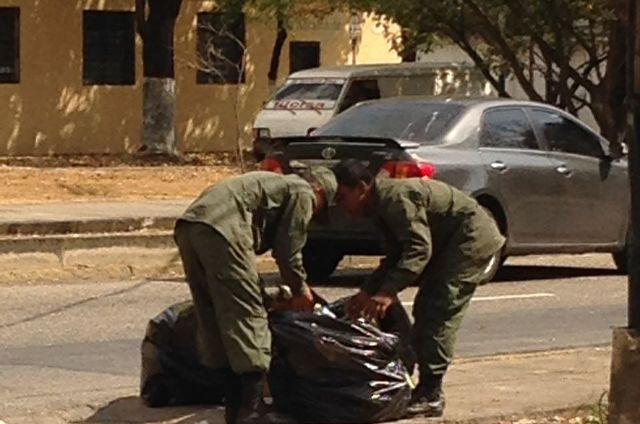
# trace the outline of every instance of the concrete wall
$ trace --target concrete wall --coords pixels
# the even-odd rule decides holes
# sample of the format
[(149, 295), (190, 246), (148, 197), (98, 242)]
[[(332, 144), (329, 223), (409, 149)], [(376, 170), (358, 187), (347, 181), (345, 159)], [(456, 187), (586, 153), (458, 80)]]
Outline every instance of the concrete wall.
[[(136, 43), (136, 84), (131, 86), (107, 86), (83, 85), (82, 76), (83, 45), (82, 22), (83, 10), (133, 10), (135, 0), (0, 0), (0, 7), (20, 7), (20, 84), (0, 84), (0, 155), (43, 155), (57, 153), (116, 153), (136, 151), (140, 144), (142, 117), (142, 83), (141, 44), (138, 37)], [(244, 144), (249, 147), (251, 125), (255, 115), (270, 92), (267, 79), (270, 56), (275, 35), (275, 23), (253, 16), (246, 16), (248, 60), (246, 83), (239, 85), (196, 85), (196, 71), (192, 65), (196, 57), (196, 14), (201, 11), (211, 11), (214, 3), (205, 1), (185, 1), (176, 28), (177, 129), (179, 150), (184, 151), (213, 151), (234, 149), (236, 127), (240, 128)], [(351, 63), (350, 50), (347, 28), (349, 15), (337, 14), (320, 23), (300, 23), (291, 30), (281, 57), (279, 81), (286, 79), (289, 68), (288, 42), (293, 41), (319, 41), (321, 45), (321, 65)], [(382, 34), (374, 30), (372, 21), (367, 21), (363, 32), (362, 43), (357, 54), (357, 63), (395, 62), (399, 60)], [(240, 113), (237, 126), (233, 107), (237, 94)]]

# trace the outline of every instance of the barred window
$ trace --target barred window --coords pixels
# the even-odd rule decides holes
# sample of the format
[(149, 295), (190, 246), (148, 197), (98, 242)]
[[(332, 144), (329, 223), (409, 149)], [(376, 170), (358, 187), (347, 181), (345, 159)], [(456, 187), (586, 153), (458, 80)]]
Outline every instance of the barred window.
[(2, 7), (0, 10), (0, 83), (18, 83), (20, 79), (19, 64), (19, 58), (20, 48), (19, 43), (20, 21), (20, 9), (13, 7)]
[(197, 15), (198, 53), (198, 67), (196, 79), (198, 84), (239, 84), (245, 82), (244, 59), (246, 46), (245, 21), (245, 14), (229, 15), (230, 14), (202, 12)]
[(135, 85), (135, 17), (133, 12), (115, 11), (84, 11), (83, 30), (84, 43), (83, 48), (84, 57), (83, 64), (83, 80), (85, 85)]

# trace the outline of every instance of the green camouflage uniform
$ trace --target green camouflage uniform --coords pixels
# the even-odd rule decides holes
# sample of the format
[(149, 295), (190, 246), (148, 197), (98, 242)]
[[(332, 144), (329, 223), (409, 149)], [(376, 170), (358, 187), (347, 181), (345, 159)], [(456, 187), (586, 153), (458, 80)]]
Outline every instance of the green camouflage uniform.
[(316, 200), (312, 187), (308, 182), (296, 175), (284, 175), (268, 172), (252, 172), (228, 179), (207, 189), (188, 208), (176, 225), (175, 236), (195, 306), (200, 330), (199, 339), (203, 362), (213, 368), (231, 367), (237, 374), (267, 370), (270, 362), (271, 337), (268, 327), (267, 312), (264, 306), (260, 279), (255, 269), (254, 252), (261, 253), (271, 249), (280, 271), (282, 282), (290, 287), (294, 295), (300, 294), (305, 286), (306, 275), (302, 265), (302, 249), (306, 241), (307, 227), (312, 218)]
[(485, 271), (491, 257), (502, 248), (505, 241), (495, 223), (474, 199), (447, 184), (433, 180), (384, 178), (376, 181), (371, 215), (375, 218), (385, 236), (387, 255), (381, 262), (379, 267), (365, 284), (362, 289), (371, 294), (381, 291), (396, 294), (416, 281), (420, 286), (414, 302), (413, 314), (415, 321), (413, 331), (415, 348), (421, 375), (443, 375), (452, 359), (456, 334), (476, 288), (486, 275)]

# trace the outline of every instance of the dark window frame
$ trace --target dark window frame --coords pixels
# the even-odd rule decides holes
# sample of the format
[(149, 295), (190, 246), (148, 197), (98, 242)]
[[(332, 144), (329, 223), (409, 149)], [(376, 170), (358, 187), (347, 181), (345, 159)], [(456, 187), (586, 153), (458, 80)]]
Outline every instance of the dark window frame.
[[(96, 85), (128, 86), (136, 84), (136, 59), (135, 36), (135, 13), (130, 11), (110, 10), (83, 10), (83, 85), (91, 86)], [(118, 32), (123, 33), (122, 38), (116, 39), (108, 36)], [(121, 53), (120, 57), (111, 57), (110, 53), (115, 52)], [(114, 28), (115, 17), (122, 20)], [(109, 19), (114, 19), (111, 23), (105, 22)]]
[[(364, 78), (354, 79), (349, 82), (344, 95), (340, 102), (339, 113), (341, 113), (358, 103), (370, 100), (376, 100), (381, 98), (380, 88), (378, 78), (372, 77), (374, 78)], [(355, 98), (352, 90), (363, 85), (359, 93), (356, 93)], [(365, 84), (370, 84), (372, 87), (366, 87)]]
[[(582, 157), (590, 158), (599, 160), (605, 158), (605, 150), (602, 145), (600, 137), (596, 134), (593, 133), (579, 123), (556, 111), (542, 108), (530, 108), (529, 112), (531, 115), (537, 130), (538, 130), (548, 146), (548, 151), (558, 153), (576, 155)], [(574, 127), (591, 139), (597, 143), (598, 150), (597, 154), (585, 153), (586, 152), (569, 151), (569, 149), (554, 149), (555, 145), (549, 137), (548, 137), (542, 124), (535, 116), (537, 112), (555, 116), (560, 118)]]
[[(515, 105), (513, 106), (508, 106), (488, 109), (484, 111), (481, 118), (480, 129), (478, 137), (478, 148), (490, 148), (516, 150), (535, 151), (544, 151), (545, 147), (536, 133), (536, 127), (529, 117), (526, 111), (521, 107)], [(520, 113), (524, 119), (533, 138), (533, 142), (536, 146), (528, 146), (520, 144), (516, 146), (514, 145), (501, 145), (497, 144), (493, 145), (484, 143), (484, 136), (488, 134), (488, 135), (494, 142), (498, 141), (494, 139), (495, 135), (491, 133), (491, 130), (487, 128), (487, 117), (493, 113), (508, 112), (513, 112), (515, 111)]]
[[(295, 40), (289, 42), (289, 74), (296, 72), (321, 66), (321, 41), (299, 41)], [(294, 57), (294, 53), (298, 48), (302, 49), (311, 47), (313, 50), (317, 50), (317, 61), (314, 60), (312, 65), (307, 66), (298, 66), (296, 65), (302, 61), (297, 61)]]
[[(208, 72), (197, 68), (196, 75), (196, 83), (200, 85), (238, 85), (246, 83), (246, 62), (243, 67), (241, 62), (246, 56), (247, 43), (246, 24), (246, 17), (244, 13), (239, 13), (235, 16), (230, 16), (221, 12), (198, 12), (197, 17), (197, 46), (198, 64), (207, 56), (205, 51), (209, 43), (213, 43), (216, 49), (220, 49), (226, 59), (214, 59), (213, 66), (218, 72)], [(223, 31), (228, 30), (232, 36), (211, 33), (205, 25), (209, 25), (217, 31)], [(239, 40), (240, 44), (232, 38)]]
[[(5, 34), (0, 34), (0, 49), (4, 48), (1, 41), (5, 41), (9, 44), (6, 62), (4, 62), (3, 54), (0, 53), (0, 84), (15, 84), (20, 83), (20, 29), (21, 23), (19, 7), (0, 7), (0, 14), (7, 13), (7, 20), (13, 20), (13, 31), (9, 31)], [(9, 69), (9, 72), (3, 72), (5, 67)]]

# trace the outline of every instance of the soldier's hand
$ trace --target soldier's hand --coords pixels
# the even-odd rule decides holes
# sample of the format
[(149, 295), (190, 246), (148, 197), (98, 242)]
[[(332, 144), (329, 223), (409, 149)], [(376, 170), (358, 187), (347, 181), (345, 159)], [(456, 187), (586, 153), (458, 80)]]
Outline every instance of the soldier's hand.
[(396, 296), (384, 292), (380, 292), (373, 296), (371, 296), (363, 291), (361, 291), (349, 300), (347, 307), (348, 313), (351, 319), (357, 319), (362, 317), (370, 321), (374, 320), (379, 321), (384, 318), (387, 310), (396, 300)]
[(312, 293), (310, 289), (306, 287), (301, 295), (296, 296), (289, 300), (287, 309), (298, 312), (312, 312), (314, 308), (314, 298)]
[(365, 309), (370, 301), (370, 295), (364, 291), (360, 291), (348, 300), (347, 305), (347, 312), (349, 316), (352, 320), (356, 320), (362, 316)]
[(365, 318), (372, 320), (380, 321), (385, 317), (387, 309), (396, 301), (396, 296), (384, 292), (380, 292), (371, 297), (369, 303), (364, 311)]

